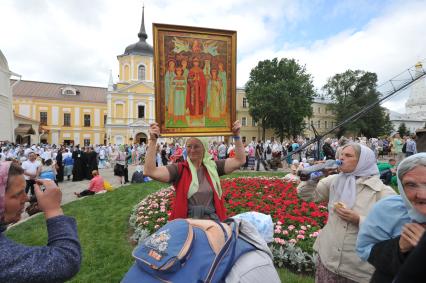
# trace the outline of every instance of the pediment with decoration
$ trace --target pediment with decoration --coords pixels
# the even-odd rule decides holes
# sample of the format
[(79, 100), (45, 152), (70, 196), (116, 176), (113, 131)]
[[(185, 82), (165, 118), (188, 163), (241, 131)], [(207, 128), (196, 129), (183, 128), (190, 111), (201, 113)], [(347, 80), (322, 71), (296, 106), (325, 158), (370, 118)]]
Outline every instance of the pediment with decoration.
[(129, 124), (130, 127), (149, 127), (149, 123), (146, 121), (142, 119), (140, 120), (139, 120), (133, 123)]
[(139, 93), (147, 93), (151, 94), (154, 93), (154, 84), (151, 82), (137, 82), (129, 85), (121, 84), (117, 84), (117, 92)]

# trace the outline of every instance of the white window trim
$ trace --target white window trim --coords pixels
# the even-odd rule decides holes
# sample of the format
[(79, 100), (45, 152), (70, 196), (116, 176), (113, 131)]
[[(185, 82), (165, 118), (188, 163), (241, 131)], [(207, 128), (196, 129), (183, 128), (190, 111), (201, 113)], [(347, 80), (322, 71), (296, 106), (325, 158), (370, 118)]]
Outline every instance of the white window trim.
[[(144, 106), (144, 117), (146, 117), (142, 119), (146, 119), (147, 117), (147, 106), (145, 102), (138, 102), (137, 105), (137, 111), (138, 111), (138, 107), (140, 106)], [(139, 118), (137, 119), (141, 119), (143, 118)], [(136, 113), (139, 114), (138, 112)]]
[[(241, 125), (243, 126), (247, 126), (247, 117), (242, 117), (241, 121)], [(245, 120), (245, 123), (243, 123), (243, 120)]]
[(147, 81), (147, 68), (146, 64), (145, 64), (141, 62), (141, 64), (140, 62), (137, 66), (137, 78), (135, 79), (139, 80), (139, 68), (140, 66), (144, 66), (145, 70), (145, 79), (140, 81)]
[[(79, 91), (75, 88), (70, 86), (67, 86), (61, 89), (62, 95), (72, 96), (76, 96), (77, 95), (77, 91)], [(70, 91), (73, 93), (71, 94), (70, 92), (69, 94), (65, 92)]]

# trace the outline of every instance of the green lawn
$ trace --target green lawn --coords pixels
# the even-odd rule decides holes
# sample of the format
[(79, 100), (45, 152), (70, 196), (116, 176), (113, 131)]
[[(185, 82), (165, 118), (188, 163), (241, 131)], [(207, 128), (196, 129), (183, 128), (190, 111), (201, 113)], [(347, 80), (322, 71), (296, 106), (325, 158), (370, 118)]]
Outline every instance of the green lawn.
[[(64, 206), (65, 214), (77, 218), (79, 235), (83, 250), (83, 261), (80, 273), (70, 282), (119, 282), (132, 263), (131, 252), (133, 248), (128, 239), (130, 234), (128, 223), (129, 216), (134, 205), (147, 195), (164, 186), (165, 185), (157, 182), (152, 182), (141, 185), (133, 185), (121, 188), (113, 192), (85, 198), (68, 204)], [(21, 243), (31, 245), (45, 245), (47, 238), (44, 217), (40, 214), (34, 218), (12, 228), (7, 232), (7, 236)], [(313, 282), (312, 277), (307, 277), (294, 274), (284, 269), (279, 269), (280, 277), (283, 282)], [(252, 175), (284, 176), (280, 173), (248, 173), (244, 172), (229, 175), (233, 177)]]

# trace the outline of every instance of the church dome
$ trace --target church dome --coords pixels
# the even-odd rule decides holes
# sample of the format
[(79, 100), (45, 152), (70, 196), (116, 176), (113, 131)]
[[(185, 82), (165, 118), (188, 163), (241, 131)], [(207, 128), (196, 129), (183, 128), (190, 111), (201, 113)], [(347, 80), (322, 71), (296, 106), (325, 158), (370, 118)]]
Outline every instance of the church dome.
[(141, 55), (153, 55), (153, 49), (145, 40), (141, 40), (136, 43), (129, 45), (125, 50), (124, 55), (136, 54)]
[(147, 37), (148, 38), (147, 34), (145, 30), (144, 19), (144, 7), (143, 9), (142, 16), (142, 20), (140, 30), (139, 34), (138, 32), (139, 41), (126, 47), (125, 51), (123, 55), (129, 55), (133, 54), (140, 55), (144, 55), (153, 56), (153, 48), (146, 41)]

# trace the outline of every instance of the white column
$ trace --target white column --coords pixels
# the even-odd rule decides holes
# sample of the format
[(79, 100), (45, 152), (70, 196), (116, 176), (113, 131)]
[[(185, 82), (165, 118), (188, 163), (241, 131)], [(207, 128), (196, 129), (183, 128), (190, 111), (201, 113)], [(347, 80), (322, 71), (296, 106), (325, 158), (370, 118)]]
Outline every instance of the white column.
[(80, 133), (76, 132), (78, 133), (74, 132), (74, 145), (76, 145), (80, 144)]
[(150, 122), (154, 120), (155, 118), (155, 112), (154, 114), (155, 109), (154, 106), (155, 102), (153, 98), (151, 96), (149, 99), (150, 114), (149, 116)]
[(52, 144), (58, 145), (59, 137), (59, 133), (57, 131), (53, 131), (55, 132), (52, 132)]
[(99, 109), (95, 109), (94, 112), (94, 126), (96, 127), (100, 127), (100, 111)]
[(113, 94), (109, 93), (107, 95), (107, 124), (111, 124), (112, 120), (111, 117), (112, 119), (112, 95)]
[(128, 119), (129, 118), (127, 122), (128, 124), (133, 123), (133, 122), (136, 117), (134, 114), (134, 104), (133, 95), (129, 95), (128, 98), (129, 115)]
[(131, 67), (130, 73), (130, 77), (129, 81), (134, 80), (134, 57), (132, 54), (130, 57), (130, 69)]
[(74, 126), (80, 126), (80, 108), (78, 107), (77, 106), (74, 110)]
[(59, 125), (59, 108), (56, 106), (52, 106), (52, 125), (56, 126)]
[(154, 81), (154, 76), (153, 61), (153, 57), (150, 57), (150, 80), (153, 81)]
[(33, 104), (32, 114), (32, 118), (34, 119), (38, 119), (36, 117), (36, 106), (37, 105)]
[(92, 144), (100, 144), (100, 133), (95, 133), (94, 136), (94, 143)]

